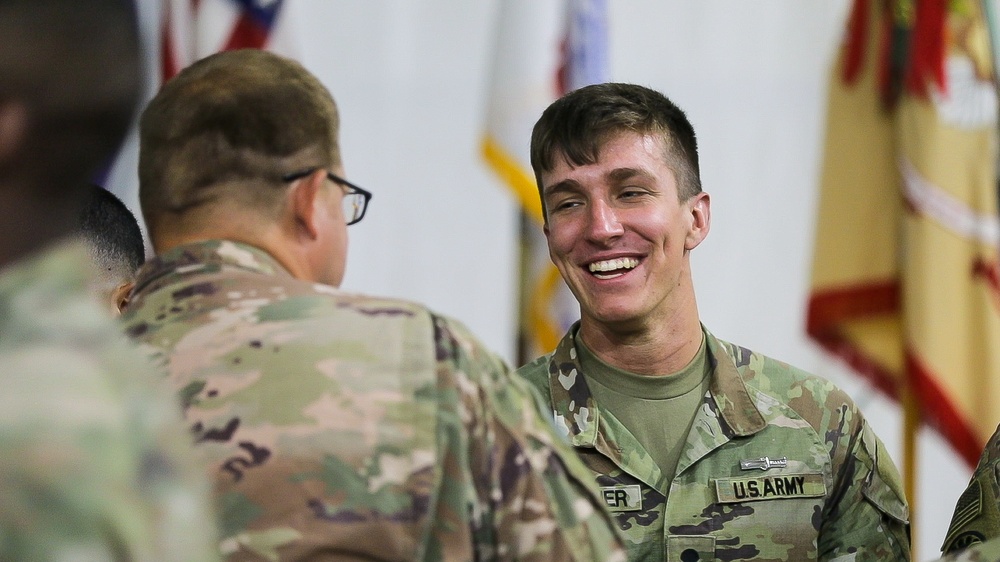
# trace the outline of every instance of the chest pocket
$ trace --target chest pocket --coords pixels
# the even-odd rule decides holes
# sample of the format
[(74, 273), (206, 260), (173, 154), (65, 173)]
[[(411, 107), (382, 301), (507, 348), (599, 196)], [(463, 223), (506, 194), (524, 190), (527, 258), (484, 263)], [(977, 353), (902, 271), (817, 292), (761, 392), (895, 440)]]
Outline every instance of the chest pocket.
[(708, 488), (710, 505), (703, 509), (684, 511), (698, 514), (691, 518), (692, 524), (670, 527), (672, 534), (667, 537), (667, 561), (682, 562), (712, 560), (787, 559), (789, 551), (815, 554), (815, 543), (819, 532), (812, 526), (816, 513), (821, 510), (827, 493), (826, 485), (822, 474), (817, 472), (786, 472), (709, 479)]
[(667, 543), (666, 547), (667, 553), (667, 562), (687, 562), (710, 561), (715, 560), (715, 537), (709, 536), (684, 536), (672, 535), (667, 537)]

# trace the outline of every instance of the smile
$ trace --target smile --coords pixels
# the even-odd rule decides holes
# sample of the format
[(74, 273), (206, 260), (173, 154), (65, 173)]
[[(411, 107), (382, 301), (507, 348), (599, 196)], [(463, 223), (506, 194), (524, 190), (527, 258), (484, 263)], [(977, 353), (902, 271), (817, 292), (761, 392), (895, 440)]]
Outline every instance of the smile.
[(634, 268), (639, 264), (639, 260), (635, 258), (616, 258), (618, 259), (605, 260), (591, 263), (588, 267), (589, 271), (596, 277), (600, 279), (608, 279), (624, 275), (625, 272)]

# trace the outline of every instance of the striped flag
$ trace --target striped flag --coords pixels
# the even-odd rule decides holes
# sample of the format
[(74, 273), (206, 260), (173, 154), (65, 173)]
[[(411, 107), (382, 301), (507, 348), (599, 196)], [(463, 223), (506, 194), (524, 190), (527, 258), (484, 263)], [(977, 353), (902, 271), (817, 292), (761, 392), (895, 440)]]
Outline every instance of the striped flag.
[(560, 337), (579, 316), (578, 305), (549, 259), (541, 227), (543, 220), (540, 201), (529, 159), (530, 136), (533, 125), (547, 106), (564, 93), (584, 85), (607, 81), (609, 77), (607, 8), (605, 0), (506, 0), (499, 5), (486, 129), (481, 145), (483, 158), (511, 191), (522, 207), (521, 246), (520, 328), (518, 358), (521, 363), (554, 349)]
[(161, 78), (165, 82), (183, 68), (205, 56), (222, 51), (246, 48), (267, 49), (289, 56), (295, 55), (291, 39), (282, 26), (278, 25), (281, 17), (284, 0), (165, 0), (161, 34)]
[(980, 2), (855, 0), (837, 68), (831, 81), (826, 144), (807, 328), (811, 337), (832, 352), (844, 358), (889, 395), (905, 397), (915, 412), (911, 417), (933, 425), (971, 467), (1000, 420), (1000, 298), (1000, 270), (998, 266), (997, 163), (997, 97), (987, 21)]
[[(139, 13), (147, 12), (151, 21), (159, 21), (159, 78), (161, 84), (173, 76), (181, 69), (201, 58), (222, 50), (242, 48), (264, 48), (294, 58), (299, 52), (297, 39), (282, 0), (160, 0), (156, 2), (136, 0), (135, 4)], [(145, 226), (139, 207), (137, 184), (138, 147), (134, 137), (128, 140), (117, 156), (92, 181), (107, 188), (118, 197), (132, 210), (144, 232)]]

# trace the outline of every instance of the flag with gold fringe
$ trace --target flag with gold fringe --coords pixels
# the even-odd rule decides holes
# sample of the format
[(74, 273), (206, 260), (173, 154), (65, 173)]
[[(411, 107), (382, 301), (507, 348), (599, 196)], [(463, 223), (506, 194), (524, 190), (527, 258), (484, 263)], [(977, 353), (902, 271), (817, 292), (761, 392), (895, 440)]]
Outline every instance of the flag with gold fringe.
[(547, 106), (564, 93), (584, 85), (607, 81), (609, 76), (606, 0), (506, 0), (499, 4), (486, 126), (481, 145), (483, 158), (510, 190), (521, 206), (521, 244), (518, 361), (522, 363), (554, 349), (559, 338), (579, 316), (579, 307), (548, 258), (547, 247), (542, 231), (542, 210), (529, 158), (530, 135), (533, 125)]
[[(994, 400), (1000, 390), (1000, 278), (997, 252), (1000, 239), (997, 211), (997, 97), (989, 28), (983, 3), (972, 0), (854, 0), (838, 62), (831, 77), (823, 169), (807, 325), (809, 335), (829, 351), (841, 357), (883, 391), (911, 406), (910, 419), (921, 420), (936, 428), (971, 467), (1000, 421), (1000, 401)], [(903, 459), (904, 470), (914, 460)]]

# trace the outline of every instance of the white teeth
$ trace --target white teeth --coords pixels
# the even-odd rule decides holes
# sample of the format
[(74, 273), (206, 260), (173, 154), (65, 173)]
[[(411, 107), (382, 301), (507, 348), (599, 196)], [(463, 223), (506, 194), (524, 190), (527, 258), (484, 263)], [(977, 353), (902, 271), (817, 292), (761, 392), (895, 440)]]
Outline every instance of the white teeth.
[(621, 269), (630, 269), (635, 268), (638, 264), (640, 260), (633, 258), (619, 258), (617, 259), (605, 260), (589, 264), (589, 270), (592, 272), (600, 272), (613, 271)]

